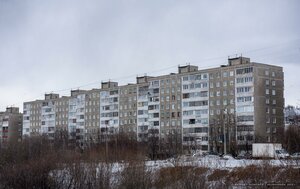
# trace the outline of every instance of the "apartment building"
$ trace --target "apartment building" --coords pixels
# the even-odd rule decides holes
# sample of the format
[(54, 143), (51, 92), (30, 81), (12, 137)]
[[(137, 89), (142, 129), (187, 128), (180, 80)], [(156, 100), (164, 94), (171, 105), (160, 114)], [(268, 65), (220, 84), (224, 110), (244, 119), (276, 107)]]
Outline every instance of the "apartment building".
[(22, 136), (22, 115), (23, 114), (19, 113), (19, 108), (17, 107), (8, 107), (5, 112), (0, 112), (0, 144), (3, 145), (7, 144), (9, 142), (16, 142), (21, 140)]
[(283, 93), (284, 85), (284, 76), (282, 67), (252, 62), (246, 57), (228, 58), (228, 64), (219, 67), (199, 70), (197, 66), (189, 65), (178, 67), (178, 73), (173, 73), (156, 77), (144, 76), (136, 78), (136, 84), (130, 84), (119, 86), (117, 82), (102, 82), (100, 89), (71, 91), (71, 97), (59, 97), (53, 94), (42, 100), (24, 103), (23, 135), (33, 135), (37, 133), (49, 135), (59, 128), (68, 131), (71, 138), (85, 142), (94, 141), (103, 134), (129, 133), (139, 141), (146, 141), (151, 137), (156, 137), (166, 142), (173, 138), (180, 139), (183, 145), (189, 148), (204, 151), (225, 151), (238, 146), (242, 149), (248, 149), (254, 141), (261, 142), (279, 142), (284, 119), (283, 113), (284, 101)]
[(119, 91), (119, 130), (121, 133), (125, 133), (129, 135), (131, 138), (135, 138), (136, 140), (137, 134), (136, 136), (137, 130), (137, 85), (133, 84), (127, 84), (129, 85), (120, 86)]
[(24, 110), (23, 119), (23, 136), (31, 136), (46, 135), (50, 139), (55, 139), (55, 137), (61, 137), (67, 133), (70, 140), (74, 140), (83, 145), (83, 140), (85, 143), (94, 142), (99, 129), (99, 123), (100, 95), (98, 89), (93, 89), (88, 91), (82, 90), (71, 90), (71, 96), (63, 96), (61, 97), (57, 94), (45, 94), (45, 100), (38, 100), (24, 103), (23, 112)]
[(101, 133), (111, 134), (115, 134), (119, 132), (119, 90), (118, 83), (116, 82), (112, 82), (108, 81), (110, 82), (103, 82), (102, 85), (100, 93), (100, 125)]

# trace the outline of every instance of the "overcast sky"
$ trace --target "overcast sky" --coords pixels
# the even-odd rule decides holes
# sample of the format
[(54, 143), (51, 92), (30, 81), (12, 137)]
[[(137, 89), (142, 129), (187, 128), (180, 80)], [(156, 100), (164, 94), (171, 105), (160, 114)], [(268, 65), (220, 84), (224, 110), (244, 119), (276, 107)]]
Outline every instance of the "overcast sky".
[(99, 88), (101, 82), (111, 79), (124, 84), (135, 81), (135, 76), (144, 74), (153, 75), (167, 74), (171, 72), (176, 72), (179, 64), (183, 65), (189, 62), (203, 68), (214, 67), (227, 63), (227, 57), (239, 54), (250, 57), (251, 61), (279, 65), (284, 68), (285, 76), (285, 94), (286, 104), (300, 105), (300, 83), (298, 78), (300, 70), (300, 1), (296, 0), (253, 0), (249, 1), (243, 0), (232, 1), (228, 0), (203, 1), (161, 0), (110, 0), (104, 1), (96, 0), (82, 1), (42, 0), (0, 0), (0, 111), (11, 105), (22, 107), (23, 102), (42, 98), (45, 92), (57, 91), (62, 95), (70, 95), (69, 88), (76, 89), (80, 87), (84, 89)]

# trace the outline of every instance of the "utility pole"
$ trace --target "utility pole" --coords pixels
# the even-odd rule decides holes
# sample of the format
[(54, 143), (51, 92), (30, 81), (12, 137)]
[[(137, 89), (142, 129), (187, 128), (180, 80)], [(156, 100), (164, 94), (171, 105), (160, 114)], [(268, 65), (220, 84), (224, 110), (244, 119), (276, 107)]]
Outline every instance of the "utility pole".
[(107, 125), (106, 123), (105, 137), (106, 148), (105, 146), (106, 150), (106, 162), (108, 159), (108, 132), (107, 134), (108, 130)]
[(225, 113), (226, 109), (224, 109), (223, 112), (223, 127), (224, 141), (224, 154), (227, 154), (226, 144), (227, 146), (226, 138), (226, 134), (225, 119)]

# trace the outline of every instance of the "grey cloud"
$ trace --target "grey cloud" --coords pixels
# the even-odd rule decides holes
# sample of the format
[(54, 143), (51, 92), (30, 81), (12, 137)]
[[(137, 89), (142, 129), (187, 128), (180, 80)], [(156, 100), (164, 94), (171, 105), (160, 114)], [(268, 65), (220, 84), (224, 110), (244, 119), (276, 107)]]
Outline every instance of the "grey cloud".
[[(227, 56), (243, 53), (254, 61), (280, 65), (286, 70), (286, 99), (288, 104), (297, 104), (299, 91), (293, 90), (300, 85), (294, 78), (299, 69), (300, 45), (299, 5), (299, 1), (260, 0), (250, 1), (233, 0), (229, 1), (120, 1), (57, 1), (40, 1), (36, 0), (28, 1), (0, 0), (0, 70), (1, 80), (0, 89), (1, 93), (0, 108), (30, 99), (32, 100), (46, 91), (52, 91), (79, 86), (87, 83), (126, 76), (132, 76), (166, 68), (174, 64), (174, 67), (153, 74), (165, 74), (176, 71), (176, 66), (188, 62), (194, 63), (201, 67), (213, 66), (226, 63)], [(134, 82), (135, 77), (118, 80), (123, 84), (127, 82)], [(99, 83), (88, 87), (98, 87)]]

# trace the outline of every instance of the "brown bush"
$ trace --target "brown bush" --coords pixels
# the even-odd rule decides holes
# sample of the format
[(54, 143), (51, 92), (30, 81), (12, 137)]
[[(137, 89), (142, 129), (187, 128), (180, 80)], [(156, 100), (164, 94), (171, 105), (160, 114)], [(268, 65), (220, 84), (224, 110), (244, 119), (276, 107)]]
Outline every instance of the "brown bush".
[(177, 166), (175, 167), (167, 168), (163, 168), (159, 171), (157, 180), (156, 181), (156, 187), (159, 188), (172, 188), (179, 189), (181, 188), (186, 189), (201, 188), (205, 188), (207, 187), (206, 180), (206, 174), (208, 170), (207, 168), (202, 168), (187, 166)]
[(256, 165), (252, 165), (244, 167), (236, 168), (231, 171), (228, 176), (228, 179), (231, 184), (244, 184), (248, 185), (255, 184), (263, 184), (267, 182), (271, 183), (275, 181), (276, 175), (278, 172), (280, 168), (278, 167), (274, 167), (268, 164), (262, 164), (258, 166)]
[(145, 189), (150, 188), (152, 188), (153, 184), (153, 175), (151, 171), (147, 170), (147, 168), (144, 161), (133, 161), (128, 163), (127, 164), (121, 174), (119, 185), (119, 188), (122, 189), (126, 189), (141, 188)]

